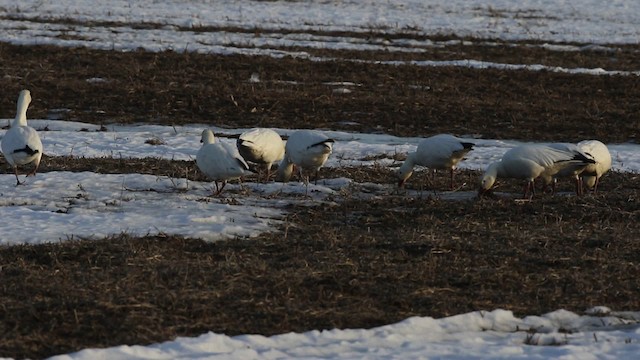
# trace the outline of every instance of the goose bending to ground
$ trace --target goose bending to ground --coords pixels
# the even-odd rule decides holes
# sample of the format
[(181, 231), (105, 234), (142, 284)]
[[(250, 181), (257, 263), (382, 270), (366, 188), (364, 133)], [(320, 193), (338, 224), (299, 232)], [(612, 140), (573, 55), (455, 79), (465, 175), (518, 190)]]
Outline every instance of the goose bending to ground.
[(564, 169), (572, 167), (585, 167), (590, 164), (594, 164), (595, 160), (578, 150), (562, 149), (556, 148), (548, 145), (526, 144), (511, 149), (505, 153), (500, 161), (490, 164), (485, 171), (481, 179), (481, 186), (479, 192), (480, 196), (492, 188), (498, 177), (522, 179), (526, 180), (524, 192), (524, 198), (533, 196), (534, 192), (533, 181), (540, 176), (544, 179), (552, 177)]
[(329, 138), (321, 132), (313, 130), (298, 130), (290, 135), (285, 146), (285, 154), (278, 168), (277, 181), (288, 182), (293, 172), (294, 166), (298, 168), (301, 176), (307, 186), (309, 181), (309, 176), (303, 176), (303, 171), (309, 172), (314, 171), (316, 182), (318, 177), (318, 171), (326, 162), (333, 149), (334, 140)]
[(399, 169), (398, 174), (398, 186), (402, 187), (412, 174), (415, 165), (427, 167), (435, 171), (439, 169), (450, 170), (450, 188), (454, 190), (454, 171), (457, 165), (464, 157), (467, 153), (473, 149), (474, 144), (470, 142), (466, 142), (454, 136), (447, 134), (440, 134), (421, 140), (415, 152), (409, 153), (406, 159)]
[[(575, 187), (576, 195), (581, 196), (583, 193), (583, 188), (580, 174), (588, 167), (581, 164), (572, 164), (563, 168), (555, 174), (551, 175), (547, 174), (543, 174), (541, 177), (543, 182), (543, 190), (551, 186), (552, 194), (556, 193), (557, 180), (560, 178), (572, 178), (575, 183)], [(576, 144), (568, 143), (551, 143), (549, 146), (556, 149), (569, 152), (582, 153), (589, 158), (595, 160), (591, 154), (585, 151)]]
[(591, 155), (597, 163), (586, 166), (581, 175), (582, 182), (588, 189), (592, 189), (596, 193), (600, 177), (611, 169), (612, 163), (612, 157), (606, 145), (597, 140), (585, 140), (578, 143), (577, 146), (583, 151)]
[(238, 152), (236, 148), (222, 143), (216, 142), (213, 132), (208, 129), (202, 131), (201, 143), (203, 144), (196, 156), (196, 163), (201, 172), (214, 181), (216, 188), (215, 196), (219, 195), (225, 186), (227, 181), (237, 179), (250, 173), (248, 165)]
[(283, 141), (279, 134), (273, 130), (266, 128), (254, 128), (241, 134), (237, 141), (237, 147), (240, 154), (247, 162), (254, 163), (266, 167), (265, 183), (269, 180), (272, 164), (283, 159), (285, 151), (285, 146)]
[(0, 145), (5, 158), (9, 164), (13, 167), (18, 185), (23, 184), (19, 181), (18, 174), (18, 166), (26, 165), (32, 163), (34, 164), (34, 169), (26, 176), (35, 176), (40, 164), (43, 151), (43, 146), (37, 131), (33, 128), (27, 125), (26, 113), (31, 100), (30, 90), (21, 90), (17, 104), (17, 113), (15, 118), (12, 122), (10, 128), (3, 137)]
[(612, 160), (610, 153), (606, 145), (597, 140), (586, 140), (575, 144), (557, 143), (549, 145), (560, 149), (568, 149), (581, 151), (586, 155), (595, 160), (595, 164), (590, 164), (585, 167), (571, 167), (564, 169), (550, 179), (544, 179), (545, 186), (552, 183), (552, 192), (555, 193), (555, 186), (557, 178), (566, 177), (572, 177), (576, 183), (576, 195), (584, 195), (584, 186), (597, 192), (597, 185), (599, 178), (611, 168)]

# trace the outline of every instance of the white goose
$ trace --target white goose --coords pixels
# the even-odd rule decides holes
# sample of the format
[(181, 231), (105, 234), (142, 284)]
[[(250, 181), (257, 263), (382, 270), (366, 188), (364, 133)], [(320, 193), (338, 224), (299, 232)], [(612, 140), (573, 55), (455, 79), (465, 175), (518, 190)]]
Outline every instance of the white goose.
[[(563, 168), (555, 174), (551, 175), (547, 174), (543, 174), (541, 178), (543, 182), (543, 190), (547, 188), (550, 184), (552, 189), (552, 194), (556, 193), (557, 178), (572, 178), (575, 183), (575, 187), (576, 195), (583, 195), (582, 186), (582, 182), (580, 176), (581, 173), (585, 170), (586, 166), (582, 164), (572, 164)], [(595, 160), (592, 155), (580, 148), (578, 145), (570, 143), (551, 143), (549, 146), (559, 150), (577, 153), (581, 152), (588, 158)]]
[(540, 177), (544, 178), (551, 177), (566, 168), (576, 166), (580, 166), (584, 167), (595, 162), (593, 159), (587, 156), (582, 151), (572, 151), (568, 149), (559, 149), (548, 145), (526, 144), (511, 149), (505, 153), (500, 161), (490, 164), (485, 171), (481, 179), (481, 185), (479, 193), (481, 195), (491, 189), (498, 177), (522, 179), (526, 180), (524, 192), (524, 198), (533, 196), (534, 190), (533, 183), (536, 178)]
[(466, 142), (454, 136), (447, 134), (440, 134), (421, 140), (415, 152), (408, 153), (407, 158), (398, 170), (398, 186), (401, 188), (412, 174), (415, 165), (427, 167), (435, 171), (439, 169), (450, 170), (450, 188), (454, 189), (454, 171), (457, 165), (464, 157), (467, 153), (473, 149), (474, 144), (470, 142)]
[(582, 181), (586, 187), (596, 192), (600, 177), (611, 169), (612, 163), (612, 157), (606, 145), (597, 140), (587, 140), (577, 143), (578, 147), (583, 151), (591, 155), (595, 159), (596, 163), (594, 164), (590, 164), (586, 167), (584, 169), (582, 173)]
[(225, 186), (227, 181), (237, 179), (250, 173), (248, 165), (240, 155), (235, 147), (216, 142), (213, 132), (206, 128), (202, 133), (201, 141), (203, 144), (196, 156), (196, 163), (201, 172), (214, 181), (216, 188), (214, 195), (219, 195)]
[(283, 141), (279, 134), (273, 130), (266, 128), (254, 128), (241, 134), (237, 141), (237, 147), (240, 154), (246, 161), (264, 166), (266, 170), (265, 182), (269, 180), (271, 167), (274, 162), (279, 161), (284, 158), (285, 146)]
[(309, 181), (309, 176), (303, 177), (303, 171), (315, 171), (315, 176), (317, 180), (319, 170), (326, 162), (333, 149), (334, 140), (329, 138), (321, 132), (313, 130), (298, 130), (290, 135), (285, 146), (285, 154), (278, 168), (277, 181), (287, 182), (291, 177), (295, 165), (299, 169), (300, 174), (307, 186)]
[(31, 163), (34, 163), (34, 168), (27, 176), (35, 176), (40, 164), (43, 151), (43, 146), (37, 131), (33, 128), (27, 125), (26, 113), (31, 100), (30, 90), (21, 90), (17, 104), (17, 113), (15, 118), (12, 122), (10, 128), (3, 137), (1, 143), (1, 148), (5, 158), (9, 164), (13, 167), (18, 185), (22, 184), (19, 180), (17, 167)]

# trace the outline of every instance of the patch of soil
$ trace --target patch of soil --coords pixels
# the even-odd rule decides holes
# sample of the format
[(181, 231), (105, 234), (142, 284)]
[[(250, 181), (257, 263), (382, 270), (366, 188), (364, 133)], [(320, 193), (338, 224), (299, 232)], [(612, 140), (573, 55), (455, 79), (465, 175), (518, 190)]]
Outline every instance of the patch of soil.
[[(50, 113), (61, 114), (55, 109), (68, 109), (63, 118), (99, 124), (143, 122), (170, 125), (198, 123), (229, 127), (323, 128), (349, 131), (380, 132), (404, 136), (424, 136), (442, 132), (489, 138), (552, 141), (576, 141), (593, 138), (606, 142), (636, 141), (640, 125), (639, 76), (603, 76), (568, 74), (545, 71), (511, 71), (454, 67), (424, 67), (405, 65), (385, 65), (347, 61), (316, 62), (288, 57), (283, 58), (228, 56), (167, 52), (160, 53), (104, 51), (37, 46), (23, 47), (0, 43), (0, 60), (2, 64), (0, 117), (14, 117), (17, 94), (23, 87), (32, 90), (33, 101), (28, 114), (30, 118), (46, 118)], [(470, 51), (473, 57), (517, 64), (524, 63), (519, 51), (489, 46), (459, 48), (464, 54), (452, 52), (463, 59)], [(554, 52), (524, 48), (530, 62), (544, 56), (549, 66), (556, 66), (577, 56), (574, 52)], [(609, 52), (593, 52), (570, 63), (592, 69), (611, 59)], [(631, 47), (624, 50), (626, 60), (638, 64), (640, 51)], [(423, 55), (422, 60), (439, 59), (437, 50)], [(254, 72), (262, 80), (256, 83), (248, 81)], [(358, 86), (336, 85), (332, 82), (352, 82)]]
[(249, 333), (271, 334), (316, 329), (375, 327), (415, 316), (441, 317), (475, 310), (508, 309), (519, 315), (539, 314), (561, 308), (578, 312), (600, 304), (620, 310), (637, 310), (640, 263), (639, 178), (615, 173), (607, 175), (600, 192), (582, 197), (540, 195), (532, 202), (519, 202), (509, 198), (486, 198), (469, 201), (445, 201), (427, 192), (421, 197), (394, 195), (365, 201), (347, 196), (332, 205), (292, 208), (286, 225), (278, 232), (251, 239), (237, 239), (212, 243), (172, 236), (131, 237), (123, 234), (102, 240), (72, 240), (59, 243), (0, 247), (1, 278), (0, 305), (0, 352), (5, 356), (38, 358), (85, 348), (130, 344), (145, 344), (212, 331), (231, 335)]
[[(474, 310), (504, 308), (521, 315), (538, 314), (561, 308), (579, 312), (598, 304), (621, 310), (639, 310), (640, 218), (638, 174), (608, 173), (597, 193), (579, 197), (564, 194), (572, 190), (570, 182), (561, 183), (562, 195), (538, 194), (532, 202), (516, 201), (503, 193), (521, 194), (522, 183), (503, 181), (495, 197), (460, 201), (443, 201), (431, 190), (447, 188), (447, 175), (417, 171), (406, 185), (409, 191), (365, 200), (344, 193), (334, 204), (291, 208), (287, 223), (277, 232), (250, 239), (237, 239), (212, 243), (172, 236), (134, 238), (124, 234), (101, 240), (75, 240), (52, 244), (0, 246), (0, 356), (40, 358), (90, 347), (151, 343), (213, 331), (231, 335), (247, 333), (272, 334), (313, 329), (369, 327), (392, 323), (414, 315), (440, 317)], [(594, 138), (607, 142), (636, 141), (639, 127), (638, 77), (575, 75), (550, 72), (482, 70), (453, 67), (392, 66), (340, 61), (314, 62), (303, 59), (133, 52), (128, 53), (38, 46), (24, 47), (0, 44), (1, 85), (0, 117), (13, 118), (18, 90), (30, 88), (34, 97), (28, 116), (38, 118), (63, 114), (65, 119), (101, 124), (137, 122), (171, 125), (198, 123), (231, 127), (317, 128), (424, 136), (442, 132), (490, 138), (572, 141)], [(135, 172), (202, 180), (193, 163), (153, 159), (85, 159), (74, 157), (45, 157), (40, 171)], [(541, 50), (514, 51), (501, 47), (481, 46), (460, 48), (449, 57), (435, 50), (424, 55), (424, 60), (467, 56), (509, 63), (535, 63), (541, 56), (547, 65), (598, 67), (610, 61), (611, 53), (595, 52), (589, 55)], [(347, 167), (321, 170), (321, 177), (348, 177), (359, 182), (395, 183), (392, 171), (382, 167)], [(476, 187), (478, 172), (460, 171), (456, 178), (468, 190)], [(625, 64), (638, 61), (638, 50), (630, 46), (619, 53)], [(354, 81), (350, 93), (336, 92), (336, 81)], [(262, 80), (256, 84), (247, 80), (256, 71)], [(337, 54), (318, 50), (318, 56)]]

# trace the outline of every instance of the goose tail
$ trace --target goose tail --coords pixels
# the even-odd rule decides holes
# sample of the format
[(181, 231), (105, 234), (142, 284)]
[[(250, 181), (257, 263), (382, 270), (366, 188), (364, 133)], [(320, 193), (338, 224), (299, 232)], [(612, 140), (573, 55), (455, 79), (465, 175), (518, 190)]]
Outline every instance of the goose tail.
[(572, 159), (574, 161), (578, 161), (587, 164), (595, 164), (596, 162), (595, 160), (590, 154), (586, 153), (575, 153), (575, 154)]

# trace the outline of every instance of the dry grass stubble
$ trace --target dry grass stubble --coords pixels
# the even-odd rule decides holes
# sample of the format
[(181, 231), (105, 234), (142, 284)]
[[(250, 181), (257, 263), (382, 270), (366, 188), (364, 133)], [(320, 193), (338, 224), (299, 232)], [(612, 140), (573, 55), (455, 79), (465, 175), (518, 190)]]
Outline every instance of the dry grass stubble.
[(0, 343), (3, 355), (40, 357), (89, 347), (154, 342), (211, 331), (229, 334), (254, 333), (268, 334), (326, 328), (369, 327), (395, 322), (414, 315), (443, 316), (481, 309), (506, 308), (520, 315), (544, 312), (562, 308), (579, 312), (590, 306), (604, 304), (619, 310), (636, 310), (640, 246), (637, 241), (640, 236), (636, 191), (604, 192), (579, 198), (571, 196), (542, 197), (530, 203), (516, 203), (511, 199), (486, 199), (464, 202), (394, 196), (365, 201), (353, 198), (328, 206), (293, 208), (285, 231), (252, 239), (241, 239), (211, 243), (171, 236), (132, 238), (125, 234), (94, 242), (74, 241), (38, 246), (22, 245), (0, 248), (2, 266), (2, 339)]
[[(372, 327), (394, 322), (416, 315), (440, 317), (475, 310), (501, 308), (512, 310), (519, 315), (541, 313), (561, 308), (580, 312), (593, 305), (605, 305), (621, 310), (636, 310), (640, 248), (637, 196), (639, 188), (637, 175), (611, 173), (603, 180), (601, 192), (578, 198), (571, 195), (540, 195), (532, 202), (517, 202), (510, 198), (487, 198), (464, 201), (442, 201), (430, 191), (416, 197), (401, 193), (361, 200), (349, 193), (336, 202), (312, 207), (293, 207), (283, 231), (250, 239), (239, 239), (212, 243), (172, 236), (133, 238), (125, 234), (98, 241), (72, 241), (43, 245), (20, 245), (0, 248), (2, 288), (0, 314), (3, 318), (0, 345), (3, 355), (39, 357), (91, 347), (149, 343), (211, 331), (229, 334), (255, 333), (268, 334), (315, 329)], [(134, 164), (117, 160), (96, 161), (98, 169), (109, 172), (129, 172), (128, 166), (153, 173), (146, 159)], [(370, 181), (386, 175), (364, 167), (338, 170), (339, 175)], [(418, 172), (407, 186), (418, 189), (429, 172)], [(521, 183), (504, 183), (501, 191), (519, 193)], [(61, 163), (73, 169), (85, 166), (66, 159)], [(478, 173), (462, 171), (459, 178), (475, 178)], [(439, 177), (436, 186), (447, 186), (447, 176)], [(568, 191), (572, 184), (565, 182), (562, 191)], [(181, 170), (188, 162), (175, 164)], [(338, 175), (327, 169), (325, 176)]]
[[(444, 316), (480, 309), (506, 308), (524, 316), (562, 308), (579, 312), (592, 305), (605, 305), (618, 310), (638, 310), (640, 225), (638, 199), (640, 184), (637, 174), (607, 173), (599, 193), (583, 197), (539, 195), (533, 202), (517, 202), (509, 198), (444, 202), (430, 190), (446, 188), (446, 175), (430, 180), (427, 171), (415, 173), (407, 185), (410, 190), (364, 200), (347, 193), (332, 205), (290, 208), (289, 223), (278, 233), (214, 243), (171, 236), (132, 238), (125, 234), (98, 241), (70, 241), (35, 246), (25, 245), (0, 247), (0, 356), (38, 358), (85, 348), (125, 344), (143, 344), (211, 331), (229, 334), (254, 333), (268, 334), (338, 327), (368, 327), (396, 322), (412, 315)], [(27, 86), (35, 96), (28, 117), (43, 118), (53, 109), (67, 108), (66, 118), (99, 124), (141, 122), (163, 124), (202, 123), (233, 127), (249, 126), (302, 127), (389, 133), (404, 136), (424, 136), (442, 132), (498, 138), (575, 141), (594, 137), (606, 142), (638, 139), (638, 77), (573, 75), (548, 72), (517, 72), (453, 68), (385, 67), (369, 64), (186, 54), (123, 53), (46, 47), (22, 47), (0, 44), (4, 75), (0, 85), (10, 95)], [(154, 159), (85, 159), (74, 157), (46, 157), (41, 171), (91, 171), (103, 173), (140, 173), (204, 180), (191, 163)], [(639, 53), (631, 47), (612, 53), (549, 53), (545, 50), (527, 51), (526, 59), (582, 67), (612, 67), (621, 58), (623, 69), (636, 62)], [(384, 167), (323, 169), (322, 177), (347, 176), (355, 181), (394, 184), (393, 173)], [(465, 48), (474, 58), (519, 63), (522, 52), (501, 46)], [(361, 85), (350, 94), (334, 94), (326, 81), (352, 81)], [(1, 117), (14, 117), (15, 96), (0, 97)], [(475, 190), (478, 172), (462, 172), (456, 178), (468, 185), (462, 190)], [(499, 191), (520, 194), (521, 183), (505, 181)], [(264, 81), (256, 85), (245, 81), (256, 70)], [(425, 54), (425, 59), (459, 58), (443, 53)], [(98, 84), (85, 81), (96, 76), (107, 80)], [(572, 186), (563, 182), (564, 193)]]

